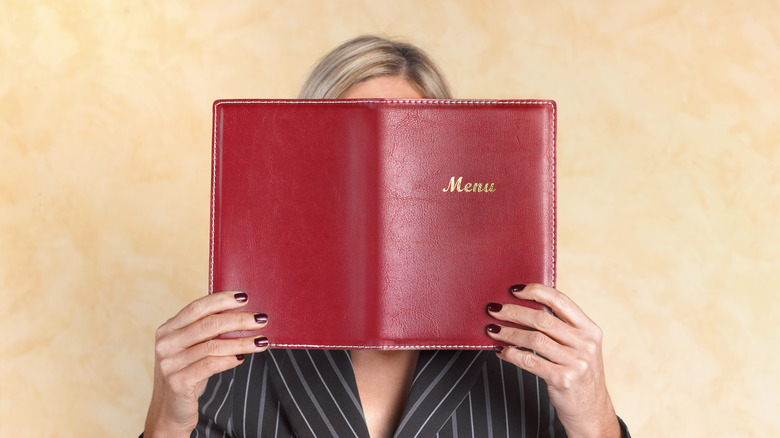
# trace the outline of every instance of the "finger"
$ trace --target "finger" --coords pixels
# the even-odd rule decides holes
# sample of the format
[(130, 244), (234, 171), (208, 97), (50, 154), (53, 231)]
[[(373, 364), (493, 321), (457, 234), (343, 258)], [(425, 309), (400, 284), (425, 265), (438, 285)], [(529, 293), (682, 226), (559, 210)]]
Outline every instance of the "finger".
[(179, 330), (170, 333), (163, 338), (157, 340), (156, 345), (158, 357), (168, 357), (225, 333), (236, 331), (252, 331), (264, 328), (269, 321), (265, 314), (256, 314), (245, 312), (231, 312), (229, 313), (219, 313), (207, 316)]
[(165, 328), (167, 332), (177, 330), (190, 325), (194, 322), (210, 315), (228, 310), (239, 308), (247, 304), (248, 300), (248, 296), (242, 292), (228, 291), (223, 291), (204, 296), (190, 303), (182, 309), (172, 318), (164, 324)]
[(565, 369), (562, 366), (551, 362), (530, 351), (524, 351), (518, 348), (506, 347), (497, 352), (498, 357), (519, 367), (543, 379), (549, 385), (554, 385), (557, 381), (556, 376), (561, 375)]
[(168, 384), (175, 393), (185, 396), (196, 393), (195, 389), (213, 375), (226, 371), (235, 367), (244, 362), (244, 357), (230, 356), (208, 356), (200, 360), (171, 374), (168, 378)]
[(549, 336), (559, 343), (569, 346), (574, 346), (577, 342), (577, 335), (574, 329), (566, 323), (560, 320), (550, 313), (543, 310), (537, 310), (524, 305), (491, 303), (488, 307), (488, 311), (490, 315), (499, 320), (514, 323), (535, 330), (542, 332)]
[(562, 365), (571, 361), (572, 353), (572, 349), (560, 344), (544, 333), (539, 331), (531, 331), (492, 324), (487, 327), (487, 332), (490, 337), (501, 342), (533, 351), (543, 356), (548, 360), (554, 363)]
[(218, 357), (238, 356), (260, 352), (264, 351), (268, 348), (269, 342), (267, 338), (263, 336), (251, 337), (229, 339), (212, 339), (201, 343), (170, 357), (161, 360), (159, 365), (164, 375), (170, 375), (209, 356), (220, 356)]
[(541, 303), (550, 307), (555, 314), (564, 321), (576, 327), (583, 327), (593, 323), (577, 305), (577, 304), (566, 295), (555, 289), (542, 284), (535, 283), (526, 285), (513, 293), (517, 298), (531, 300)]

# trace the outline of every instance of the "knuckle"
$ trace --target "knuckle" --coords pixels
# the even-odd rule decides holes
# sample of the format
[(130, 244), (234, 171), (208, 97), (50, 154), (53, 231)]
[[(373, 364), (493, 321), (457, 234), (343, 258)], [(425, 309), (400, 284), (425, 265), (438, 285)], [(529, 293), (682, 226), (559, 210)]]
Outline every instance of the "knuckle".
[(533, 332), (530, 336), (529, 342), (533, 350), (541, 350), (547, 346), (549, 337), (540, 332)]
[(185, 316), (193, 318), (199, 316), (203, 312), (204, 308), (204, 302), (200, 299), (196, 299), (198, 300), (193, 301), (187, 305), (185, 307), (182, 312)]
[(527, 285), (526, 286), (524, 290), (525, 292), (532, 296), (536, 296), (540, 295), (540, 292), (542, 288), (542, 285), (538, 283), (531, 283)]
[(165, 336), (168, 332), (167, 326), (170, 321), (169, 319), (168, 321), (157, 328), (155, 332), (155, 341), (157, 342)]
[(173, 360), (170, 358), (164, 358), (159, 361), (159, 368), (162, 373), (163, 376), (170, 376), (173, 372)]
[(559, 291), (556, 291), (555, 295), (553, 299), (555, 303), (555, 305), (559, 308), (564, 308), (568, 306), (570, 301), (570, 298), (566, 295)]
[(521, 310), (519, 307), (513, 306), (505, 306), (502, 310), (510, 321), (520, 321), (521, 319)]
[(585, 342), (583, 345), (583, 351), (589, 356), (594, 356), (598, 354), (600, 350), (599, 343), (595, 341), (588, 341), (590, 342)]
[(587, 371), (589, 369), (589, 365), (588, 361), (581, 359), (575, 361), (573, 367), (576, 371), (578, 375), (584, 375)]
[(523, 352), (521, 359), (521, 366), (526, 369), (535, 369), (539, 362), (539, 358), (535, 354), (528, 352)]
[(510, 318), (514, 318), (516, 314), (516, 309), (511, 305), (506, 304), (502, 304), (502, 308), (500, 312), (496, 312), (503, 317)]
[(171, 348), (169, 344), (165, 339), (160, 339), (155, 344), (155, 354), (157, 358), (165, 358), (169, 356), (171, 352)]
[(204, 345), (207, 355), (212, 356), (219, 356), (223, 349), (222, 347), (222, 343), (217, 340), (210, 340), (206, 342), (205, 341)]
[(218, 334), (222, 325), (220, 319), (213, 316), (209, 316), (199, 321), (200, 330), (204, 333), (213, 334)]
[(221, 371), (221, 369), (219, 366), (219, 357), (211, 356), (204, 359), (202, 363), (203, 368), (209, 376), (215, 375)]
[(570, 372), (564, 372), (560, 377), (558, 386), (562, 388), (563, 389), (571, 389), (573, 386), (574, 379)]
[(173, 390), (174, 393), (185, 393), (188, 386), (188, 380), (186, 374), (183, 372), (176, 372), (170, 375), (169, 375), (167, 379), (169, 387)]
[(549, 329), (555, 321), (554, 317), (550, 314), (539, 310), (536, 314), (534, 323), (535, 323), (536, 328), (544, 330), (545, 329)]

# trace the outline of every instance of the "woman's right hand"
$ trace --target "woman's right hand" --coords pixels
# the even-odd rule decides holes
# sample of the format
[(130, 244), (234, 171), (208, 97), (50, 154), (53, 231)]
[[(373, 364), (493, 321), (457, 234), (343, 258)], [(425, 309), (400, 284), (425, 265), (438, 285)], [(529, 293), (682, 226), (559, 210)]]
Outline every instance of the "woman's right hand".
[(146, 420), (144, 438), (177, 436), (188, 437), (198, 422), (198, 398), (204, 390), (209, 377), (235, 367), (244, 361), (244, 355), (267, 350), (268, 340), (264, 337), (250, 337), (231, 339), (215, 339), (219, 334), (235, 331), (257, 330), (267, 325), (267, 315), (244, 312), (219, 313), (228, 310), (236, 309), (246, 305), (248, 299), (245, 293), (225, 291), (211, 294), (198, 299), (189, 304), (158, 328), (155, 337), (155, 362), (153, 394)]

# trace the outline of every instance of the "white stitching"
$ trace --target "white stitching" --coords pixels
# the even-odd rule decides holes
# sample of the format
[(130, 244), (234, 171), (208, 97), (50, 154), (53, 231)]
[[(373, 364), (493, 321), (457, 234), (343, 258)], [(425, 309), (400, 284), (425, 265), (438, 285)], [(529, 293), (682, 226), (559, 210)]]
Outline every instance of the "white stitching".
[(557, 156), (556, 137), (557, 133), (556, 126), (556, 108), (554, 104), (551, 104), (552, 112), (552, 122), (550, 125), (552, 140), (552, 146), (551, 150), (552, 158), (551, 168), (553, 187), (552, 197), (551, 232), (552, 249), (553, 253), (552, 258), (552, 270), (551, 287), (555, 288), (556, 286), (557, 249), (556, 234), (557, 212), (556, 204), (557, 202), (557, 169), (556, 162)]
[(234, 99), (230, 100), (217, 100), (214, 105), (233, 103), (248, 104), (349, 104), (378, 103), (409, 103), (435, 105), (488, 105), (529, 104), (552, 105), (552, 101), (548, 100), (537, 100), (533, 99), (523, 100), (507, 100), (463, 99), (264, 99)]
[(215, 102), (213, 110), (213, 123), (212, 156), (212, 176), (211, 199), (211, 212), (210, 235), (210, 250), (209, 273), (209, 293), (213, 293), (214, 251), (215, 253), (215, 197), (216, 175), (216, 160), (217, 138), (217, 113), (220, 102)]

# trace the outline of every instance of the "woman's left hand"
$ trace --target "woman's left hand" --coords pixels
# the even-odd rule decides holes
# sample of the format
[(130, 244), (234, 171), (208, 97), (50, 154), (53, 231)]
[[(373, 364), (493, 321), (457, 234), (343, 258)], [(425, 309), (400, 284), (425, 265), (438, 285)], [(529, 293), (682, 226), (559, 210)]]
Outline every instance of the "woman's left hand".
[(606, 387), (602, 353), (602, 331), (570, 298), (557, 290), (540, 284), (517, 285), (509, 289), (517, 298), (535, 301), (549, 307), (558, 318), (547, 312), (530, 308), (517, 304), (491, 304), (488, 308), (490, 315), (499, 320), (522, 325), (534, 329), (528, 330), (497, 324), (488, 325), (488, 334), (494, 339), (532, 351), (526, 351), (516, 348), (505, 348), (497, 353), (499, 357), (544, 379), (547, 385), (550, 399), (569, 437), (621, 437), (620, 427)]

